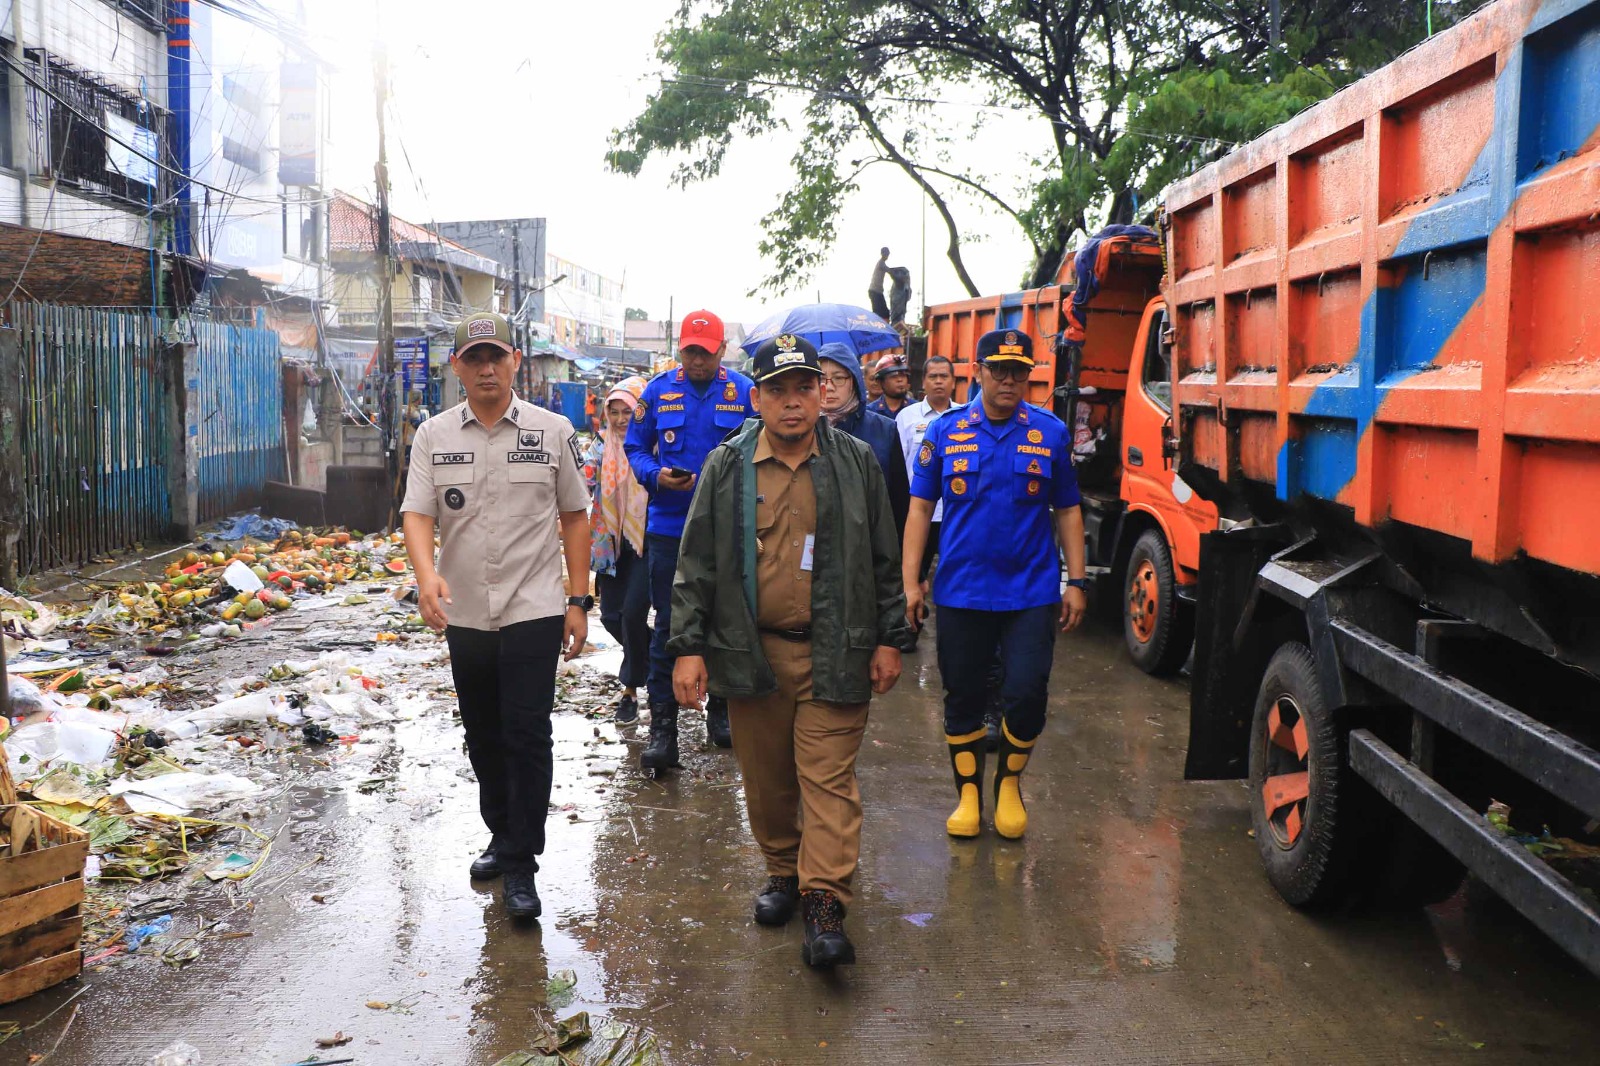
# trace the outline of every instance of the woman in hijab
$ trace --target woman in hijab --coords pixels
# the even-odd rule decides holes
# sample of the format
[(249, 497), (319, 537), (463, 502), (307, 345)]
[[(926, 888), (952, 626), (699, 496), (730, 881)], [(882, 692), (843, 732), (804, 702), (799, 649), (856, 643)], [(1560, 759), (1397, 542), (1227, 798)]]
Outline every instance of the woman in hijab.
[(638, 720), (637, 689), (647, 681), (650, 637), (648, 570), (643, 558), (647, 495), (633, 474), (624, 451), (625, 438), (646, 381), (637, 375), (617, 383), (606, 395), (603, 443), (591, 520), (592, 536), (591, 567), (596, 573), (602, 624), (624, 651), (618, 679), (625, 690), (615, 712), (616, 721), (626, 723)]
[(898, 530), (903, 534), (909, 503), (909, 483), (898, 429), (894, 420), (867, 409), (865, 402), (866, 386), (860, 360), (851, 348), (838, 342), (829, 342), (817, 350), (823, 373), (822, 413), (834, 427), (868, 444), (873, 450), (883, 470), (892, 513)]

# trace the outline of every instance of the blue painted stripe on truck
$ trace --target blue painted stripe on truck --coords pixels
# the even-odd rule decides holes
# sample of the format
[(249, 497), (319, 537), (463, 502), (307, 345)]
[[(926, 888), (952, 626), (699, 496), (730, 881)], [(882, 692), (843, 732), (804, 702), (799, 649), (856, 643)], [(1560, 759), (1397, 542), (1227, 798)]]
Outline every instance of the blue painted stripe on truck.
[[(1508, 217), (1520, 187), (1579, 151), (1600, 133), (1600, 5), (1591, 0), (1552, 0), (1542, 6), (1495, 84), (1495, 126), (1458, 190), (1410, 221), (1392, 256), (1410, 260), (1398, 285), (1380, 286), (1362, 307), (1357, 353), (1352, 363), (1319, 385), (1308, 400), (1299, 438), (1279, 449), (1276, 494), (1283, 500), (1304, 493), (1335, 500), (1355, 478), (1359, 444), (1391, 389), (1430, 369), (1486, 289), (1487, 236)], [(1577, 13), (1576, 25), (1561, 21)], [(1421, 276), (1425, 256), (1429, 277)]]

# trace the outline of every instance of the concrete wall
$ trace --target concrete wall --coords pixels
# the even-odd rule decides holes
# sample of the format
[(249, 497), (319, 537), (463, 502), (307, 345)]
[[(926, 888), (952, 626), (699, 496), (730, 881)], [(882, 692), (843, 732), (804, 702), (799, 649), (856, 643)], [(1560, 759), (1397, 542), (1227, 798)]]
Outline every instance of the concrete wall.
[(346, 425), (342, 427), (341, 465), (352, 466), (384, 466), (382, 436), (378, 429), (368, 426)]

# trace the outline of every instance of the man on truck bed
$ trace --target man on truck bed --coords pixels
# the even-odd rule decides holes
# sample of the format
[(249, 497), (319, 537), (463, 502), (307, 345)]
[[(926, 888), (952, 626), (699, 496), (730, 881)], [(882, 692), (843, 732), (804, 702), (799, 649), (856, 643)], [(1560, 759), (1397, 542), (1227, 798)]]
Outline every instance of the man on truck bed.
[[(902, 561), (910, 622), (918, 626), (923, 599), (917, 575), (935, 503), (943, 501), (942, 559), (932, 594), (938, 610), (937, 655), (945, 689), (945, 728), (960, 804), (946, 822), (950, 836), (975, 837), (981, 830), (981, 786), (986, 737), (983, 721), (988, 673), (998, 651), (1003, 668), (1001, 736), (995, 780), (994, 827), (1003, 838), (1020, 839), (1028, 821), (1019, 780), (1044, 726), (1056, 620), (1065, 632), (1080, 624), (1086, 609), (1085, 544), (1079, 492), (1071, 461), (1071, 438), (1064, 423), (1048, 411), (1021, 402), (1033, 361), (1031, 339), (1021, 331), (1001, 330), (985, 333), (976, 345), (983, 389), (981, 401), (950, 411), (931, 426), (917, 453)], [(1070, 577), (1063, 593), (1058, 537)], [(995, 530), (1009, 531), (1004, 547), (995, 542)]]

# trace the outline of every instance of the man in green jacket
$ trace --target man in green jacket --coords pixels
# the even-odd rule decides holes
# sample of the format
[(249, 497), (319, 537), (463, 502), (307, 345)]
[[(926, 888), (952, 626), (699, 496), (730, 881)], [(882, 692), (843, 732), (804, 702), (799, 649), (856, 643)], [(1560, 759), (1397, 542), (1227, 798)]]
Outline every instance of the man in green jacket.
[(913, 646), (899, 567), (899, 546), (881, 467), (869, 446), (819, 420), (822, 373), (814, 347), (803, 338), (784, 334), (764, 344), (753, 358), (754, 401), (760, 416), (709, 455), (688, 512), (673, 590), (670, 653), (677, 657), (673, 680), (679, 704), (696, 705), (709, 693), (728, 699), (734, 751), (741, 765), (751, 829), (765, 856), (769, 879), (755, 901), (756, 922), (783, 926), (803, 900), (805, 928), (802, 955), (808, 965), (825, 967), (856, 960), (842, 926), (859, 852), (862, 809), (854, 770), (872, 694), (888, 692), (900, 675), (900, 650)]

